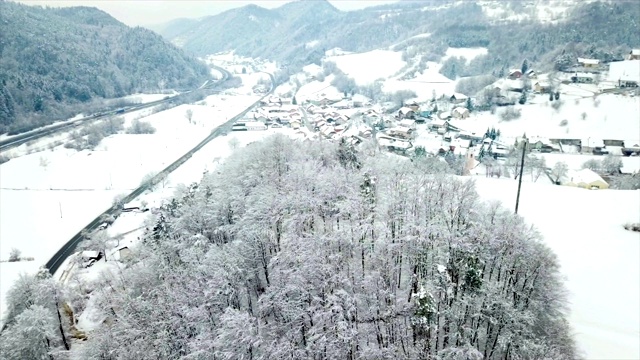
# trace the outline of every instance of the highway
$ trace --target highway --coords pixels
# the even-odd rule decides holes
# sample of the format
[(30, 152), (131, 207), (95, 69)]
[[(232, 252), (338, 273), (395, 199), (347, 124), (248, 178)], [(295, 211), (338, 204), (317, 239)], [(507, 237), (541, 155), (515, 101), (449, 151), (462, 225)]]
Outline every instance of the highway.
[(13, 136), (7, 140), (0, 141), (0, 153), (21, 145), (30, 141), (34, 140), (60, 132), (67, 131), (75, 127), (86, 124), (90, 122), (106, 118), (115, 115), (120, 115), (143, 109), (153, 107), (165, 103), (169, 103), (173, 102), (179, 98), (197, 90), (214, 88), (217, 84), (222, 84), (230, 78), (230, 73), (222, 68), (215, 66), (211, 66), (222, 74), (223, 78), (217, 81), (207, 80), (198, 89), (187, 91), (178, 95), (151, 102), (127, 107), (123, 109), (118, 109), (82, 118), (72, 121), (56, 124)]
[[(216, 128), (202, 141), (184, 155), (161, 171), (156, 176), (132, 191), (132, 192), (122, 199), (121, 204), (125, 204), (133, 200), (147, 190), (151, 184), (157, 184), (166, 176), (175, 170), (189, 159), (193, 154), (201, 149), (212, 140), (221, 135), (231, 131), (231, 126), (238, 120), (244, 117), (250, 111), (259, 105), (260, 101), (272, 94), (275, 88), (275, 79), (272, 74), (268, 74), (271, 80), (271, 87), (270, 91), (242, 112)], [(68, 257), (74, 253), (77, 246), (84, 238), (84, 234), (88, 234), (97, 229), (103, 221), (104, 217), (110, 215), (115, 215), (121, 210), (121, 206), (115, 205), (110, 208), (98, 216), (74, 236), (58, 251), (53, 256), (45, 265), (51, 274), (55, 273)]]

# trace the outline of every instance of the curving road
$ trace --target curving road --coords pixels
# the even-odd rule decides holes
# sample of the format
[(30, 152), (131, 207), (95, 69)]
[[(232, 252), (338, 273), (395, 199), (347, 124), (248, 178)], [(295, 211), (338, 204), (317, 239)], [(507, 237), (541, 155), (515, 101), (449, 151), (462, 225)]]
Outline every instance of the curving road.
[[(202, 141), (180, 158), (168, 166), (154, 177), (134, 190), (124, 198), (120, 203), (125, 204), (133, 200), (147, 190), (151, 184), (155, 184), (159, 182), (167, 175), (175, 170), (190, 158), (196, 152), (202, 148), (212, 140), (221, 135), (229, 132), (234, 122), (242, 118), (250, 111), (259, 105), (260, 101), (272, 94), (275, 88), (275, 79), (272, 74), (266, 73), (271, 78), (271, 88), (269, 92), (243, 111), (215, 129)], [(74, 253), (77, 246), (84, 239), (84, 235), (97, 229), (103, 221), (104, 217), (110, 215), (114, 215), (120, 211), (119, 206), (115, 205), (98, 216), (73, 237), (58, 251), (54, 255), (45, 265), (51, 274), (55, 273), (68, 257)]]
[(106, 118), (113, 115), (119, 115), (159, 105), (165, 103), (172, 103), (177, 99), (198, 90), (214, 88), (216, 85), (226, 82), (230, 77), (230, 73), (224, 69), (216, 66), (211, 66), (221, 73), (223, 78), (217, 81), (208, 80), (204, 82), (202, 86), (194, 90), (187, 91), (181, 94), (159, 100), (138, 105), (131, 106), (124, 109), (119, 109), (93, 115), (68, 122), (53, 125), (13, 136), (7, 140), (0, 141), (0, 151), (5, 151), (21, 145), (30, 141), (60, 132), (67, 131), (73, 128), (87, 123), (93, 121)]

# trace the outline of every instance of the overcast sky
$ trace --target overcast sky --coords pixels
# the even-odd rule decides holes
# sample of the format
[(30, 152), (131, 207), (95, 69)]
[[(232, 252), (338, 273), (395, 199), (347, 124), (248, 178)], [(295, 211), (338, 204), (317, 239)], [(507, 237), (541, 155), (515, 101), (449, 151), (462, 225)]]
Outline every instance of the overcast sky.
[[(224, 11), (249, 4), (255, 4), (265, 8), (274, 8), (291, 1), (282, 0), (245, 1), (227, 0), (104, 0), (66, 0), (62, 1), (52, 0), (16, 0), (19, 2), (31, 5), (54, 6), (87, 6), (96, 7), (108, 13), (120, 21), (131, 26), (137, 25), (141, 26), (159, 24), (178, 18), (195, 18), (217, 14)], [(396, 2), (398, 0), (365, 0), (361, 1), (351, 0), (329, 0), (337, 9), (345, 11), (361, 9), (366, 7)]]

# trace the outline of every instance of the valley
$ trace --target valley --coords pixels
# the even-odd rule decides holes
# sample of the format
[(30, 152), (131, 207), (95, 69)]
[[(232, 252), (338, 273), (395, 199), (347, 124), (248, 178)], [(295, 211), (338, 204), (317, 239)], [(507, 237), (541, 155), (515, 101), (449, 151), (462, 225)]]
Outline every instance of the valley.
[[(190, 89), (214, 87), (217, 79), (221, 89), (166, 105), (188, 92), (149, 89), (109, 100), (136, 103), (122, 111), (12, 147), (0, 153), (0, 307), (4, 328), (0, 352), (17, 344), (16, 295), (10, 295), (12, 286), (36, 286), (44, 265), (78, 234), (82, 242), (52, 275), (56, 296), (64, 296), (68, 321), (56, 320), (72, 347), (61, 352), (76, 358), (97, 357), (109, 348), (116, 358), (146, 354), (161, 358), (196, 353), (231, 358), (332, 357), (393, 358), (504, 358), (541, 355), (547, 349), (553, 358), (632, 359), (640, 358), (640, 233), (629, 230), (640, 221), (640, 48), (636, 40), (597, 46), (579, 40), (564, 47), (559, 40), (538, 55), (530, 38), (521, 39), (524, 54), (517, 58), (509, 47), (498, 53), (496, 34), (485, 38), (484, 26), (502, 30), (517, 21), (532, 28), (584, 26), (575, 14), (592, 14), (601, 2), (507, 5), (486, 1), (471, 5), (445, 2), (436, 6), (400, 3), (341, 13), (328, 2), (293, 1), (273, 10), (251, 5), (194, 21), (178, 21), (158, 29), (181, 50), (196, 55), (198, 79), (188, 69)], [(476, 24), (452, 30), (455, 11), (483, 14)], [(226, 42), (211, 34), (221, 25), (239, 31)], [(153, 329), (147, 338), (165, 345), (152, 349), (143, 337), (130, 342), (140, 329)], [(449, 16), (442, 24), (418, 25), (427, 15)], [(81, 105), (63, 125), (89, 118)], [(78, 233), (110, 207), (101, 225)], [(317, 18), (301, 25), (292, 14), (306, 16), (317, 11)], [(141, 186), (147, 189), (130, 202), (120, 199)], [(367, 24), (382, 32), (379, 39), (367, 38)], [(161, 171), (187, 154), (188, 158), (168, 174)], [(619, 4), (606, 9), (608, 17), (621, 16)], [(118, 329), (119, 344), (110, 343), (112, 329)], [(295, 42), (286, 32), (299, 25)], [(618, 39), (623, 30), (617, 27), (608, 36)], [(249, 43), (238, 39), (258, 31)], [(193, 334), (179, 333), (189, 323)], [(354, 37), (330, 35), (342, 30)], [(191, 153), (205, 139), (211, 140)]]

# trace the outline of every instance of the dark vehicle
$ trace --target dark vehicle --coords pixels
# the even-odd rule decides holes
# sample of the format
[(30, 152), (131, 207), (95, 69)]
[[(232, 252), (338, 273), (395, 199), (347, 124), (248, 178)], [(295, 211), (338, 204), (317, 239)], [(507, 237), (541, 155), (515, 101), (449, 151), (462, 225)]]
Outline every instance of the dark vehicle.
[(114, 113), (118, 114), (121, 114), (125, 112), (125, 110), (126, 109), (122, 108), (115, 111), (117, 112)]

